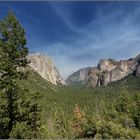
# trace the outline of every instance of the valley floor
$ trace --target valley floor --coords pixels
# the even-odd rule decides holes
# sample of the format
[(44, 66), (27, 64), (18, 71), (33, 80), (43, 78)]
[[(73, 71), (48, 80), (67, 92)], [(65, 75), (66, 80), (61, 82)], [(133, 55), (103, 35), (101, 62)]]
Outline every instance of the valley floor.
[(24, 85), (32, 92), (38, 92), (44, 96), (40, 101), (43, 108), (42, 113), (42, 124), (43, 133), (42, 138), (123, 138), (121, 139), (128, 138), (140, 138), (140, 80), (132, 75), (120, 81), (113, 83), (106, 87), (97, 88), (93, 89), (92, 88), (76, 87), (65, 86), (59, 85), (61, 86), (55, 86), (49, 83), (34, 72), (30, 72), (30, 75), (27, 82), (25, 80)]

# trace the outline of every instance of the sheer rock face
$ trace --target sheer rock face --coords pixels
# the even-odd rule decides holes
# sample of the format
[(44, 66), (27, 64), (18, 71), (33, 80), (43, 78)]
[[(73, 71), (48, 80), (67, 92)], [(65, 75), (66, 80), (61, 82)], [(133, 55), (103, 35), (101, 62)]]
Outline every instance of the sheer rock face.
[(136, 62), (132, 60), (126, 60), (122, 61), (119, 61), (119, 62), (114, 69), (109, 70), (111, 71), (105, 71), (107, 72), (103, 73), (102, 74), (99, 78), (100, 85), (106, 86), (107, 84), (108, 86), (108, 83), (120, 80), (132, 73), (136, 70), (137, 62)]
[(86, 67), (88, 68), (84, 68), (79, 70), (75, 72), (70, 76), (67, 78), (65, 82), (67, 83), (65, 84), (72, 85), (80, 85), (78, 84), (83, 85), (85, 85), (87, 81), (88, 75), (88, 74), (90, 67)]
[(91, 68), (88, 73), (88, 74), (87, 78), (88, 76), (87, 80), (88, 78), (86, 85), (88, 87), (95, 87), (99, 84), (100, 84), (98, 80), (99, 80), (100, 71), (96, 68)]
[(138, 65), (136, 71), (136, 76), (140, 78), (140, 54), (134, 58), (138, 63)]
[(58, 83), (64, 84), (64, 82), (61, 77), (58, 70), (55, 68), (53, 60), (46, 55), (38, 53), (33, 53), (35, 54), (30, 54), (26, 57), (30, 60), (29, 66), (39, 74), (45, 79), (49, 81), (50, 82), (55, 85), (60, 84)]
[(140, 64), (139, 64), (136, 71), (136, 76), (140, 78)]
[[(66, 82), (69, 81), (68, 85), (69, 84), (72, 84), (76, 81), (74, 79), (75, 79), (80, 79), (82, 84), (83, 82), (85, 86), (90, 87), (95, 87), (106, 86), (111, 82), (117, 81), (122, 79), (130, 74), (135, 73), (136, 76), (139, 77), (140, 77), (140, 55), (139, 55), (133, 59), (124, 60), (118, 61), (116, 61), (112, 59), (101, 59), (98, 64), (97, 67), (92, 67), (88, 69), (87, 68), (86, 75), (83, 75), (84, 78), (80, 78), (79, 75), (80, 71), (76, 71), (77, 75), (75, 75), (75, 78), (73, 79), (73, 74), (66, 80)], [(70, 79), (74, 80), (72, 82)]]

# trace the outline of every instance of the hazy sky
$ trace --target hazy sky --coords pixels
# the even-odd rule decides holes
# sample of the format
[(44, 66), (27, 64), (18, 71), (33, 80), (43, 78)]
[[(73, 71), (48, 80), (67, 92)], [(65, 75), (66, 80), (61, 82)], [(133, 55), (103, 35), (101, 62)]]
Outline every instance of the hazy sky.
[(84, 67), (92, 66), (96, 66), (99, 59), (104, 58), (125, 59), (136, 55), (140, 53), (140, 2), (97, 2), (93, 1), (83, 2), (63, 2), (38, 2), (18, 2), (0, 2), (0, 20), (6, 15), (9, 8), (13, 10), (18, 19), (25, 29), (28, 45), (30, 52), (39, 52), (47, 54), (52, 58), (53, 58), (56, 66), (59, 70), (62, 76), (65, 77), (77, 70)]

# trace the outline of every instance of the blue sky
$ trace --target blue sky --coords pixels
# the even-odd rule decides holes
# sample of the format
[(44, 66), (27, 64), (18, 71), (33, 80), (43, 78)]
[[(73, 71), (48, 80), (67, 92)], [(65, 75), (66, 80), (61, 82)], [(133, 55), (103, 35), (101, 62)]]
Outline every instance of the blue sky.
[(21, 2), (16, 1), (14, 2), (0, 2), (0, 19), (6, 16), (8, 9), (12, 9), (20, 22), (23, 26), (25, 28), (27, 40), (27, 46), (31, 52), (38, 52), (48, 54), (52, 58), (53, 58), (56, 66), (59, 70), (62, 76), (65, 78), (70, 74), (75, 71), (81, 68), (91, 66), (96, 66), (98, 61), (102, 58), (126, 59), (135, 56), (140, 53), (140, 2), (132, 2), (128, 1), (120, 2), (115, 2), (107, 1), (109, 2), (82, 1), (72, 2), (68, 1), (58, 2), (49, 2), (45, 1), (27, 2), (29, 1)]

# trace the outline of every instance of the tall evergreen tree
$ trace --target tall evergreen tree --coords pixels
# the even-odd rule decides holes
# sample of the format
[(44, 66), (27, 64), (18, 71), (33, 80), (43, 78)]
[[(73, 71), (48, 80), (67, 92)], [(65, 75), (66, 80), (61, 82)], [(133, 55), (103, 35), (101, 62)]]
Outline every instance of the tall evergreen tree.
[[(33, 102), (38, 98), (37, 94), (33, 94), (31, 95), (27, 90), (23, 88), (20, 81), (26, 78), (27, 74), (26, 70), (25, 69), (28, 63), (28, 61), (26, 57), (28, 54), (28, 47), (27, 49), (26, 44), (25, 32), (24, 30), (16, 18), (12, 11), (9, 11), (8, 15), (5, 19), (0, 22), (0, 127), (0, 138), (9, 138), (10, 136), (13, 138), (27, 138), (36, 137), (35, 131), (38, 132), (39, 125), (38, 121), (40, 118), (40, 109), (37, 102)], [(25, 131), (22, 134), (21, 131)]]

